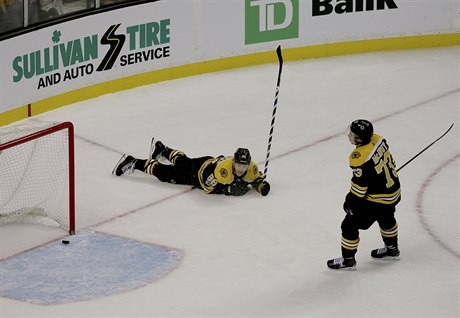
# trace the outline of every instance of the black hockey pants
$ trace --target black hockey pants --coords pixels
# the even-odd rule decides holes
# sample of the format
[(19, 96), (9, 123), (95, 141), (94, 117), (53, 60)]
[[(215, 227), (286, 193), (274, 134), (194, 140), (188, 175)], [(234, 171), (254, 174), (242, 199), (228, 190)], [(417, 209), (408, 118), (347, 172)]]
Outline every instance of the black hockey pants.
[[(355, 255), (357, 251), (357, 245), (359, 242), (359, 230), (367, 230), (377, 221), (381, 230), (383, 240), (386, 246), (391, 245), (397, 246), (397, 222), (394, 215), (396, 210), (394, 205), (385, 205), (368, 201), (364, 201), (358, 208), (353, 209), (353, 215), (347, 214), (341, 224), (342, 236), (342, 253), (343, 257), (350, 257)], [(344, 241), (356, 244), (356, 248), (351, 248), (344, 243)], [(394, 230), (394, 234), (390, 235), (384, 235), (384, 230), (390, 230)]]
[(199, 171), (200, 167), (208, 160), (213, 158), (209, 156), (197, 158), (189, 158), (185, 155), (180, 155), (175, 161), (175, 165), (167, 165), (159, 163), (154, 167), (153, 171), (153, 175), (157, 177), (160, 181), (174, 184), (178, 184), (195, 186), (201, 188), (198, 176)]

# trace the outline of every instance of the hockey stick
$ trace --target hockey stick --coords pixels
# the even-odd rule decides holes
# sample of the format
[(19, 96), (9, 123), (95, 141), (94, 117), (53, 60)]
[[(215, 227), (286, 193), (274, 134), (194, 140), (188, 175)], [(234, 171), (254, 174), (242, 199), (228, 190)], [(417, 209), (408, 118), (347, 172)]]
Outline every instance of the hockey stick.
[(268, 165), (269, 161), (271, 146), (273, 131), (274, 129), (275, 117), (277, 109), (278, 98), (280, 85), (282, 68), (283, 64), (282, 52), (281, 51), (281, 46), (278, 46), (276, 50), (277, 55), (279, 62), (279, 70), (278, 74), (276, 90), (275, 95), (272, 116), (271, 125), (269, 135), (265, 164), (264, 173), (264, 178), (266, 178), (268, 169)]
[(401, 166), (401, 167), (396, 170), (398, 172), (407, 165), (415, 159), (421, 154), (425, 151), (442, 138), (450, 131), (454, 124), (452, 122), (452, 124), (445, 133), (444, 133), (438, 138), (422, 150), (408, 161)]

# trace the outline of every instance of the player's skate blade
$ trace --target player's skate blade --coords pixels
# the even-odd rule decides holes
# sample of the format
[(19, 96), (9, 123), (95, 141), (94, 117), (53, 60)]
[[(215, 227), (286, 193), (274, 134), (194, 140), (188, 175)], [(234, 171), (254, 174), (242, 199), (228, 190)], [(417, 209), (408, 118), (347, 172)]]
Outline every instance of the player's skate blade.
[(112, 174), (114, 174), (118, 176), (120, 176), (126, 173), (130, 174), (133, 173), (134, 167), (134, 166), (136, 159), (133, 157), (129, 155), (124, 154), (120, 159), (117, 164), (114, 168), (112, 172)]

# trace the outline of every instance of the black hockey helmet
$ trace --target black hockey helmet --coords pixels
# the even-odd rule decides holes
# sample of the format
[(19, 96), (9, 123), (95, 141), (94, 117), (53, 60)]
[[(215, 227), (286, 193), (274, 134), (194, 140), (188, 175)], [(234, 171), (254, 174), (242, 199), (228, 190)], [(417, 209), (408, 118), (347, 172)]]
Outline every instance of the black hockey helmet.
[(245, 148), (238, 148), (234, 154), (234, 162), (237, 163), (247, 165), (249, 165), (251, 161), (251, 156), (249, 150)]
[(365, 142), (369, 142), (374, 133), (373, 125), (370, 121), (363, 119), (359, 119), (355, 120), (351, 123), (349, 128), (351, 132), (352, 132), (361, 139), (361, 141)]

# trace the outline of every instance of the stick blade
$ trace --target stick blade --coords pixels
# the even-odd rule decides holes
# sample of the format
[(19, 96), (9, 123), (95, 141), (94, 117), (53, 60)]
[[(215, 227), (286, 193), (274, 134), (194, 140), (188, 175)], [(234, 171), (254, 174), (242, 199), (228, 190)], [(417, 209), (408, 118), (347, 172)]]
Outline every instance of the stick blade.
[(277, 81), (277, 86), (279, 89), (281, 79), (281, 75), (283, 64), (283, 60), (281, 48), (281, 45), (279, 45), (276, 50), (277, 55), (279, 62), (279, 69)]
[(281, 64), (283, 63), (283, 59), (282, 54), (281, 45), (279, 45), (276, 50), (277, 56), (280, 63)]

